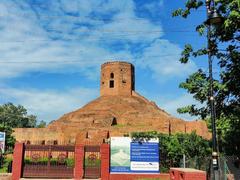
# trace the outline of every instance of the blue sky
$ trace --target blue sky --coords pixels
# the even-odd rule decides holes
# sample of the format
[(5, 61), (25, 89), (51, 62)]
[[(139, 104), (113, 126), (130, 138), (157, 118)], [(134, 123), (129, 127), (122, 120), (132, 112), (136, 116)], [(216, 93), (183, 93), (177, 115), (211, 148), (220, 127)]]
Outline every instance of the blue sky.
[(187, 20), (178, 17), (173, 19), (170, 14), (173, 10), (183, 6), (184, 1), (174, 0), (169, 1), (164, 0), (67, 0), (0, 0), (0, 104), (11, 102), (25, 106), (31, 114), (36, 114), (39, 120), (51, 121), (58, 118), (65, 113), (75, 110), (90, 101), (99, 96), (99, 85), (100, 65), (106, 61), (115, 60), (129, 61), (135, 65), (136, 73), (136, 91), (158, 104), (158, 106), (173, 115), (188, 120), (198, 118), (177, 114), (176, 109), (184, 105), (195, 103), (192, 97), (184, 90), (178, 88), (180, 82), (184, 81), (187, 76), (200, 68), (207, 71), (207, 58), (192, 59), (187, 65), (180, 64), (178, 60), (185, 43), (192, 43), (194, 47), (201, 47), (206, 45), (205, 38), (199, 37), (195, 30), (195, 26), (203, 21), (206, 17), (204, 9), (193, 13), (191, 17)]

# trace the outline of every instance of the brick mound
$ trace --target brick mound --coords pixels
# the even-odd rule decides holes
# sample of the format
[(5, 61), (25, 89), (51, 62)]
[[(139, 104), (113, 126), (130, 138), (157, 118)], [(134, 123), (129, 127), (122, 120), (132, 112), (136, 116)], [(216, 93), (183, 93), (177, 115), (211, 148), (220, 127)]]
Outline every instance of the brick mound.
[(205, 122), (201, 121), (193, 121), (189, 122), (174, 117), (158, 107), (155, 103), (148, 100), (139, 94), (135, 92), (134, 66), (128, 62), (118, 61), (102, 63), (101, 69), (100, 92), (100, 97), (77, 110), (64, 115), (59, 119), (52, 122), (45, 128), (35, 128), (31, 129), (19, 128), (14, 129), (17, 141), (26, 141), (29, 143), (33, 143), (37, 141), (43, 144), (46, 143), (51, 144), (63, 142), (72, 144), (76, 142), (79, 143), (97, 144), (101, 143), (110, 136), (123, 136), (132, 132), (147, 131), (156, 131), (169, 134), (178, 132), (189, 133), (194, 131), (205, 138), (211, 138)]
[(84, 106), (77, 110), (64, 115), (59, 119), (49, 124), (47, 128), (52, 131), (62, 132), (67, 140), (78, 138), (75, 140), (79, 143), (83, 142), (86, 143), (97, 142), (101, 143), (106, 138), (110, 135), (113, 136), (122, 136), (131, 132), (142, 131), (153, 131), (153, 130), (164, 133), (170, 133), (183, 132), (187, 133), (196, 130), (197, 133), (205, 138), (210, 138), (205, 122), (201, 121), (197, 121), (189, 122), (179, 119), (173, 117), (160, 108), (154, 103), (149, 101), (140, 95), (133, 91), (132, 96), (102, 96)]

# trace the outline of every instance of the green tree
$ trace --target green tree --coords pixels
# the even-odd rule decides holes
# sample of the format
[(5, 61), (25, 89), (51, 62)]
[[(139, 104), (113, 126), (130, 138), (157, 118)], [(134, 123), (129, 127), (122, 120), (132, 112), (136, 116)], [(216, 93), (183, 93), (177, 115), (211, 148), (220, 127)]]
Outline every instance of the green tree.
[(161, 172), (165, 172), (168, 171), (169, 167), (180, 167), (183, 156), (185, 154), (187, 159), (191, 159), (191, 160), (195, 159), (195, 161), (199, 163), (193, 168), (197, 168), (201, 169), (205, 163), (206, 157), (210, 154), (211, 150), (210, 148), (209, 141), (206, 140), (199, 136), (194, 132), (190, 134), (186, 134), (180, 133), (172, 135), (170, 135), (154, 132), (136, 132), (131, 134), (134, 140), (139, 140), (144, 139), (157, 138), (159, 139), (160, 157), (160, 164)]
[[(235, 138), (240, 136), (240, 132), (235, 130), (234, 126), (239, 122), (240, 106), (240, 55), (240, 0), (215, 0), (215, 9), (224, 19), (223, 23), (210, 29), (211, 37), (209, 41), (209, 48), (205, 47), (198, 49), (194, 49), (190, 44), (186, 44), (180, 59), (181, 63), (188, 63), (190, 57), (197, 57), (207, 55), (209, 49), (217, 62), (219, 71), (219, 76), (215, 77), (213, 84), (214, 95), (215, 99), (216, 112), (218, 132), (221, 136), (220, 141), (224, 142), (228, 139), (234, 142), (233, 146), (234, 146), (236, 150), (235, 153), (240, 150), (240, 143)], [(185, 82), (180, 83), (180, 87), (186, 89), (196, 100), (202, 104), (201, 108), (195, 104), (188, 105), (178, 109), (178, 113), (188, 113), (191, 115), (199, 115), (204, 119), (209, 119), (210, 107), (208, 98), (209, 96), (209, 82), (208, 75), (201, 69), (200, 69), (188, 77)], [(187, 0), (185, 4), (185, 8), (180, 8), (172, 13), (173, 16), (181, 16), (186, 19), (191, 13), (191, 11), (196, 10), (204, 6), (204, 0)], [(207, 25), (203, 22), (197, 26), (196, 29), (200, 36), (207, 36)], [(229, 128), (226, 134), (226, 129), (227, 125)]]
[(216, 126), (218, 134), (219, 140), (220, 151), (222, 151), (227, 154), (232, 155), (230, 154), (235, 154), (239, 156), (240, 156), (240, 150), (239, 152), (240, 146), (240, 127), (240, 118), (236, 116), (227, 117), (223, 115), (224, 116), (221, 116), (217, 122)]
[(11, 103), (7, 103), (0, 106), (0, 124), (13, 128), (34, 127), (36, 126), (36, 116), (27, 114), (27, 111), (23, 106), (19, 105), (15, 106), (15, 105)]
[(41, 120), (37, 126), (35, 127), (40, 128), (45, 128), (46, 126), (46, 122), (42, 120)]
[(13, 132), (13, 128), (35, 127), (36, 125), (36, 116), (27, 114), (27, 111), (23, 106), (19, 105), (15, 106), (15, 105), (11, 103), (7, 103), (7, 104), (0, 105), (0, 131), (6, 133), (6, 139), (5, 143), (6, 147), (6, 153), (8, 153), (12, 152), (15, 143), (15, 139), (12, 134)]
[(188, 159), (195, 160), (195, 168), (197, 168), (199, 169), (204, 167), (200, 167), (205, 164), (206, 166), (206, 159), (208, 158), (211, 151), (210, 144), (210, 142), (204, 139), (200, 136), (199, 136), (194, 132), (190, 133), (192, 134), (177, 134), (177, 136), (183, 147), (184, 151), (184, 153)]
[(172, 166), (179, 166), (181, 161), (183, 157), (183, 155), (185, 155), (187, 160), (191, 158), (191, 161), (195, 161), (195, 168), (199, 168), (198, 169), (202, 168), (201, 166), (205, 164), (207, 162), (204, 162), (210, 153), (211, 151), (209, 141), (206, 140), (199, 136), (194, 132), (190, 133), (192, 134), (187, 134), (179, 133), (170, 136), (169, 141), (168, 143), (167, 141), (167, 146), (168, 158), (169, 158), (174, 161), (173, 162)]

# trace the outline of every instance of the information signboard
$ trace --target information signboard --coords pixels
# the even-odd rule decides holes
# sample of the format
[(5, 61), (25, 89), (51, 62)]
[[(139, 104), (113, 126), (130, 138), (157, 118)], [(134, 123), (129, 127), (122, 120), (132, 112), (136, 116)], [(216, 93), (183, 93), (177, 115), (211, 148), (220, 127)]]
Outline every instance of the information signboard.
[(4, 153), (5, 151), (5, 132), (0, 132), (0, 147), (1, 153)]
[(130, 139), (132, 138), (126, 137), (112, 137), (111, 140), (111, 167), (110, 169), (111, 173), (159, 173), (159, 143), (158, 139), (153, 139), (145, 140), (147, 139), (135, 140)]

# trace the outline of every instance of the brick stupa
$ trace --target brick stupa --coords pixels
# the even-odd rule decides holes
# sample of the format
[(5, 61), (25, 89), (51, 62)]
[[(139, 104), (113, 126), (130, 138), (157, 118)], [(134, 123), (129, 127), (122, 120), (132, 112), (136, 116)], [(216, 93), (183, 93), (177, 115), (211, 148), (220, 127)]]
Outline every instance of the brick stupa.
[(47, 143), (49, 144), (59, 142), (93, 144), (99, 144), (105, 141), (110, 136), (123, 136), (132, 132), (147, 131), (156, 131), (169, 134), (178, 132), (187, 133), (194, 131), (199, 135), (207, 139), (211, 138), (210, 137), (205, 121), (186, 121), (174, 117), (158, 107), (154, 102), (148, 100), (136, 92), (135, 89), (134, 66), (127, 62), (116, 61), (102, 64), (101, 68), (100, 97), (92, 101), (79, 109), (64, 115), (51, 123), (45, 128), (38, 129), (36, 128), (27, 129), (23, 128), (19, 128), (15, 129), (15, 134), (18, 141), (22, 141)]

